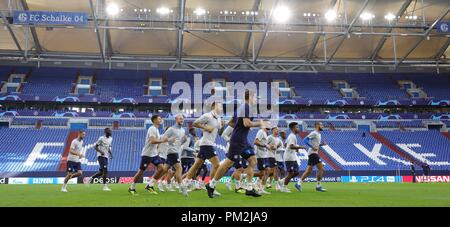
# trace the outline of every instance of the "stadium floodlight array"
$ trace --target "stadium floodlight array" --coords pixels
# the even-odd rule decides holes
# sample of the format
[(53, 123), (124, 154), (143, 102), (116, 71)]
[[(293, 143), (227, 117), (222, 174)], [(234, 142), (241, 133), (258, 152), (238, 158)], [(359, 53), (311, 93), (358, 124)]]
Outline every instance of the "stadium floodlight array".
[(371, 20), (375, 18), (375, 14), (374, 16), (373, 14), (369, 12), (365, 12), (361, 14), (360, 17), (362, 20)]
[(330, 10), (326, 12), (325, 15), (325, 19), (330, 22), (335, 20), (337, 18), (337, 14), (336, 11), (332, 10)]
[(123, 11), (123, 9), (119, 9), (119, 6), (118, 5), (114, 3), (110, 3), (106, 8), (106, 10), (107, 14), (112, 16), (116, 15), (121, 11)]
[(275, 9), (273, 12), (273, 17), (275, 22), (280, 23), (284, 23), (288, 21), (291, 15), (291, 12), (288, 7), (284, 6), (280, 6), (276, 8)]

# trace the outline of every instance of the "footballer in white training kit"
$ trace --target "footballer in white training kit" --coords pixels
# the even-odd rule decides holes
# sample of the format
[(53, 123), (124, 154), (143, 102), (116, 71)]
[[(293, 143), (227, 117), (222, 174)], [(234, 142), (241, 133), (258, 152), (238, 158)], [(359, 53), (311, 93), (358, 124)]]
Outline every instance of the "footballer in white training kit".
[(153, 176), (150, 180), (149, 184), (147, 184), (145, 188), (148, 192), (153, 194), (157, 194), (157, 193), (153, 186), (154, 183), (161, 178), (166, 170), (164, 168), (164, 163), (161, 159), (157, 148), (159, 144), (167, 142), (173, 142), (176, 138), (161, 137), (159, 133), (158, 129), (162, 123), (162, 118), (157, 115), (153, 115), (151, 118), (153, 125), (149, 128), (147, 132), (145, 144), (142, 151), (141, 160), (140, 166), (138, 171), (133, 178), (133, 182), (130, 186), (128, 190), (131, 194), (136, 194), (136, 184), (142, 177), (145, 170), (152, 164), (157, 168)]
[(287, 175), (284, 179), (284, 184), (282, 188), (281, 187), (281, 192), (287, 192), (289, 193), (290, 191), (287, 186), (291, 180), (292, 178), (296, 177), (299, 173), (299, 158), (297, 154), (298, 153), (300, 149), (305, 149), (305, 147), (298, 145), (297, 139), (297, 135), (299, 131), (297, 127), (298, 123), (296, 122), (291, 122), (288, 126), (291, 132), (290, 133), (286, 141), (286, 147), (284, 155), (284, 158), (286, 167)]
[(319, 152), (320, 146), (328, 145), (324, 142), (322, 142), (321, 133), (323, 130), (323, 125), (321, 122), (317, 122), (314, 124), (315, 130), (308, 134), (304, 139), (304, 143), (308, 146), (308, 165), (305, 171), (298, 182), (297, 181), (296, 188), (300, 191), (302, 191), (301, 183), (305, 180), (305, 178), (309, 176), (312, 171), (315, 165), (318, 171), (316, 176), (317, 180), (316, 191), (323, 192), (327, 191), (321, 185), (321, 181), (323, 177), (324, 173), (324, 165), (320, 159)]
[[(211, 105), (211, 110), (209, 113), (205, 113), (193, 122), (193, 127), (198, 128), (202, 130), (203, 134), (202, 138), (200, 140), (200, 149), (195, 162), (191, 169), (190, 169), (186, 175), (185, 182), (190, 185), (193, 179), (196, 175), (199, 168), (203, 165), (206, 160), (210, 161), (212, 165), (210, 172), (211, 176), (214, 176), (219, 166), (219, 159), (214, 148), (215, 141), (219, 131), (223, 127), (221, 118), (222, 110), (222, 103), (218, 102), (213, 102)], [(215, 195), (220, 197), (220, 193), (216, 191)]]
[(64, 192), (68, 192), (67, 189), (67, 184), (70, 179), (80, 177), (82, 174), (81, 163), (80, 159), (84, 158), (83, 149), (83, 141), (86, 135), (86, 133), (83, 129), (78, 132), (78, 137), (71, 142), (69, 153), (67, 158), (66, 169), (67, 174), (64, 180), (63, 187), (62, 185), (61, 191)]
[(99, 138), (95, 144), (94, 150), (95, 149), (97, 153), (97, 158), (99, 166), (99, 171), (89, 178), (89, 179), (87, 183), (90, 184), (95, 178), (102, 177), (102, 183), (104, 184), (103, 189), (105, 191), (111, 191), (111, 190), (107, 185), (108, 162), (108, 159), (112, 159), (113, 158), (112, 151), (112, 130), (109, 128), (105, 128), (104, 131), (104, 135), (100, 137)]

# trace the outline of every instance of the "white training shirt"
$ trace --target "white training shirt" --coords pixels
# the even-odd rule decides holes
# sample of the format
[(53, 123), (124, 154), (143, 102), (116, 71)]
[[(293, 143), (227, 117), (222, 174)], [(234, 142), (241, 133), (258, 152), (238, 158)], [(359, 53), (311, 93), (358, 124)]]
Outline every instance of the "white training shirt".
[(167, 138), (171, 138), (175, 137), (175, 141), (171, 142), (168, 142), (168, 147), (167, 154), (178, 154), (180, 158), (182, 149), (182, 145), (185, 140), (185, 129), (180, 126), (176, 124), (175, 125), (171, 127), (165, 132), (163, 136)]
[[(257, 133), (256, 138), (257, 139), (259, 140), (261, 145), (267, 145), (268, 137), (266, 132), (264, 129), (260, 129)], [(259, 158), (267, 158), (268, 152), (266, 147), (261, 147), (257, 145), (255, 145), (256, 149), (256, 157)]]
[(297, 137), (295, 134), (291, 133), (288, 137), (286, 141), (286, 147), (284, 155), (284, 160), (287, 161), (298, 161), (297, 150), (293, 149), (290, 148), (290, 145), (297, 145)]
[(215, 128), (214, 129), (211, 133), (205, 130), (203, 130), (203, 136), (200, 143), (200, 146), (213, 146), (215, 143), (216, 137), (220, 128), (222, 127), (221, 117), (216, 115), (211, 111), (212, 112), (206, 113), (204, 114), (194, 121), (194, 124), (197, 124), (206, 125), (210, 127)]
[(200, 140), (197, 140), (194, 144), (194, 149), (196, 153), (199, 152), (200, 148)]
[(158, 146), (158, 150), (160, 158), (168, 159), (167, 158), (168, 143), (166, 142), (164, 143), (160, 143)]
[(285, 147), (283, 142), (281, 138), (279, 138), (280, 142), (281, 142), (281, 146), (277, 149), (275, 154), (275, 158), (277, 162), (284, 162), (284, 156), (283, 158), (285, 151)]
[[(71, 149), (76, 152), (79, 153), (82, 151), (83, 147), (83, 140), (80, 141), (77, 137), (76, 140), (75, 138), (71, 143), (70, 149)], [(69, 152), (69, 154), (67, 158), (68, 161), (76, 162), (80, 162), (80, 160), (79, 156), (74, 155)]]
[(109, 152), (112, 146), (112, 137), (111, 135), (108, 139), (106, 136), (101, 136), (97, 141), (95, 144), (98, 145), (98, 149), (104, 153), (103, 155), (99, 152), (97, 152), (97, 157), (102, 157), (109, 158)]
[[(319, 148), (319, 147), (321, 143), (321, 135), (319, 131), (314, 130), (306, 137), (310, 139), (311, 140), (309, 140), (311, 144), (314, 148)], [(316, 151), (314, 151), (310, 146), (308, 150), (308, 155), (314, 154), (312, 153), (318, 154), (318, 150)]]
[(271, 145), (275, 145), (277, 148), (273, 149), (268, 149), (267, 156), (269, 158), (275, 158), (275, 155), (278, 148), (280, 146), (282, 146), (282, 142), (280, 138), (272, 135), (269, 135), (267, 141), (269, 142), (267, 142), (269, 146)]
[(232, 131), (233, 133), (234, 128), (230, 126), (227, 126), (224, 131), (223, 131), (221, 136), (222, 136), (223, 139), (227, 142), (226, 145), (225, 149), (225, 153), (229, 153), (228, 152), (230, 146), (230, 142), (229, 142), (231, 137)]
[(234, 128), (230, 126), (227, 126), (224, 131), (223, 131), (221, 136), (222, 136), (223, 139), (227, 142), (229, 142), (231, 137), (232, 131), (233, 133)]
[(153, 124), (148, 130), (147, 132), (145, 144), (142, 151), (142, 156), (154, 157), (158, 155), (158, 151), (157, 150), (158, 144), (152, 144), (150, 139), (151, 137), (155, 137), (156, 141), (160, 139), (160, 135), (158, 130)]

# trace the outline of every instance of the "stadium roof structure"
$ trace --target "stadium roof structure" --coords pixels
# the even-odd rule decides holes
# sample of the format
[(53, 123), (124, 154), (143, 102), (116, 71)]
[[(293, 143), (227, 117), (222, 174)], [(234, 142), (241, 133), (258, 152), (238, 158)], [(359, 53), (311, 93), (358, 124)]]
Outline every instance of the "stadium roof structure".
[[(66, 1), (44, 0), (0, 0), (1, 21), (0, 38), (0, 61), (28, 64), (80, 64), (86, 66), (120, 67), (133, 65), (133, 67), (201, 71), (311, 72), (335, 70), (341, 67), (351, 67), (371, 71), (382, 69), (397, 71), (419, 68), (448, 70), (450, 65), (447, 57), (450, 53), (450, 33), (439, 33), (436, 25), (443, 21), (450, 21), (450, 1), (446, 0), (74, 0)], [(17, 25), (12, 22), (13, 13), (17, 10), (78, 12), (88, 12), (89, 22), (87, 26)], [(116, 15), (108, 14), (106, 7), (115, 3), (120, 9)], [(335, 12), (335, 18), (326, 14), (330, 11)]]

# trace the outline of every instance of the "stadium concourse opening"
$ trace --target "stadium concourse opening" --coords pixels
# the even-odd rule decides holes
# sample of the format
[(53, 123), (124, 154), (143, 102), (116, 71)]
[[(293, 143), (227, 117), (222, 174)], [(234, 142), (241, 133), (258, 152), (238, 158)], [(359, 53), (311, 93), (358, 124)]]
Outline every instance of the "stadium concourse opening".
[[(0, 3), (1, 28), (0, 55), (0, 206), (76, 206), (223, 207), (377, 206), (450, 206), (450, 63), (447, 58), (449, 49), (450, 2), (442, 0), (417, 1), (321, 0), (316, 1), (254, 0), (193, 1), (189, 0), (147, 1), (124, 0), (70, 1), (13, 0)], [(200, 213), (189, 210), (177, 216), (177, 221), (210, 223), (229, 222), (269, 223), (274, 213)]]

